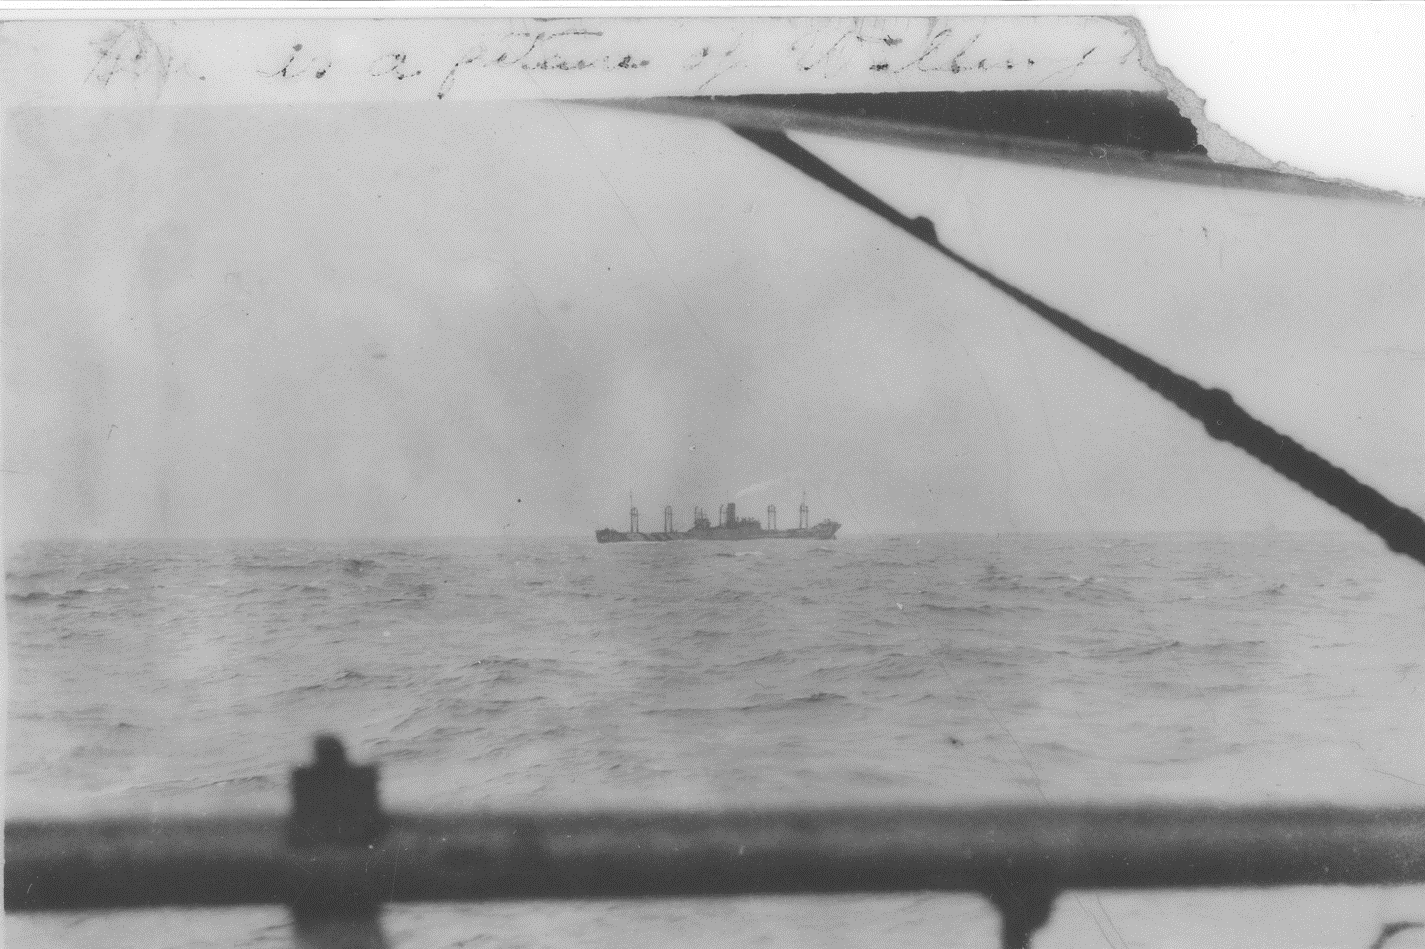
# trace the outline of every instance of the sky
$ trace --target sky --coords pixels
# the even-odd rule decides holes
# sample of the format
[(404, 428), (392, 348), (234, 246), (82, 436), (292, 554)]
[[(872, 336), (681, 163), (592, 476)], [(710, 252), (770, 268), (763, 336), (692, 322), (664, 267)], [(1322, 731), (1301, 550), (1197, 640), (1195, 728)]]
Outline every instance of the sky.
[[(1346, 527), (1348, 523), (948, 262), (714, 124), (577, 106), (451, 103), (415, 105), (172, 108), (140, 112), (40, 109), (12, 112), (4, 139), (4, 517), (7, 542), (39, 537), (294, 537), (565, 534), (624, 524), (630, 491), (651, 525), (667, 503), (686, 527), (694, 505), (778, 506), (785, 526), (805, 490), (814, 520), (834, 516), (848, 534), (946, 530), (1217, 530)], [(1420, 207), (1143, 182), (803, 136), (801, 142), (908, 214), (933, 218), (943, 242), (1052, 303), (1206, 384), (1225, 386), (1251, 411), (1415, 510), (1425, 509), (1425, 349), (1419, 341), (1425, 214)]]

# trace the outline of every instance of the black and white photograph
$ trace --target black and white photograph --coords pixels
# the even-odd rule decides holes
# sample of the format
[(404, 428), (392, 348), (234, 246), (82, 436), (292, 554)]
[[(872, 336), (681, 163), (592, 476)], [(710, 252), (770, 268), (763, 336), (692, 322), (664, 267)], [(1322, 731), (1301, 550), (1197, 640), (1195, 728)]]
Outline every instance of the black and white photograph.
[(1425, 930), (1425, 6), (1344, 4), (772, 8), (432, 8), (33, 10), (0, 23), (0, 401), (5, 579), (4, 944), (15, 949), (419, 949), (999, 947), (1006, 949), (1421, 949)]

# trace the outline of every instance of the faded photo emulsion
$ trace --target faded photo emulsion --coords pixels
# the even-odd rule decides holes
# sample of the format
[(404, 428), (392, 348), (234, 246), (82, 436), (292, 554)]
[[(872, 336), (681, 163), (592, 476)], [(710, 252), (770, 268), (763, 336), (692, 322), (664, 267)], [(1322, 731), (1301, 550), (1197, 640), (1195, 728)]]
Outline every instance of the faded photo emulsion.
[(1214, 120), (1213, 107), (1154, 55), (1153, 30), (1129, 15), (947, 9), (935, 17), (621, 16), (6, 22), (3, 36), (3, 498), (7, 652), (5, 941), (14, 947), (917, 946), (1390, 947), (1425, 945), (1425, 733), (1418, 693), (1425, 674), (1425, 353), (1420, 344), (1425, 216), (1418, 197), (1285, 164)]

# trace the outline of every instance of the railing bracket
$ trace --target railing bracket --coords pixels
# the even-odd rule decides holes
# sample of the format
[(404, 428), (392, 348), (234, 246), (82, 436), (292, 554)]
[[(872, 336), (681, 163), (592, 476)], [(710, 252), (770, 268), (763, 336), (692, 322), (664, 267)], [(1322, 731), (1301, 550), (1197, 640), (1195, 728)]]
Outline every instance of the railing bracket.
[(1001, 919), (1001, 949), (1029, 949), (1034, 933), (1047, 924), (1059, 892), (1055, 887), (1034, 883), (1008, 883), (1003, 886), (988, 890), (985, 895), (998, 911)]

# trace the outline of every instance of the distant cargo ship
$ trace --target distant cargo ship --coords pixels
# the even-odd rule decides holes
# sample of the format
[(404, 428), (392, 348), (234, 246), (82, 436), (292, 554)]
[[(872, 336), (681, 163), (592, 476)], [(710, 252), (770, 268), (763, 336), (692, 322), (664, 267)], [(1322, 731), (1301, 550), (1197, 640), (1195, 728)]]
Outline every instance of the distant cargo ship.
[(776, 529), (776, 506), (768, 506), (766, 528), (757, 518), (738, 518), (734, 502), (720, 507), (717, 524), (713, 524), (701, 507), (694, 509), (693, 527), (684, 531), (674, 531), (673, 526), (673, 510), (670, 505), (664, 508), (664, 529), (660, 532), (639, 532), (639, 512), (630, 499), (630, 530), (625, 532), (605, 527), (596, 531), (596, 540), (600, 543), (643, 541), (797, 539), (811, 539), (832, 540), (841, 525), (833, 520), (825, 520), (813, 526), (809, 522), (809, 511), (804, 498), (799, 510), (799, 527), (792, 529)]

